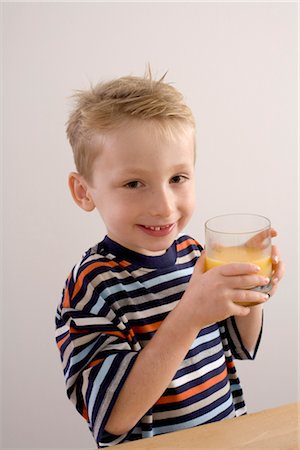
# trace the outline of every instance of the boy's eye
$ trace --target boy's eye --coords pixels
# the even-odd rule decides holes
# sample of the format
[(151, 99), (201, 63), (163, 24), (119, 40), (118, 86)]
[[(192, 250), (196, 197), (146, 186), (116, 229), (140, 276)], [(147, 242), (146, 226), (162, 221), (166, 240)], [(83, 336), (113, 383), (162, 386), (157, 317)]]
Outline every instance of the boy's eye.
[(186, 177), (182, 175), (177, 175), (171, 178), (171, 183), (176, 183), (176, 184), (184, 182), (186, 179), (187, 181), (187, 177)]
[(131, 189), (136, 189), (142, 186), (141, 182), (134, 180), (135, 181), (131, 181), (127, 183), (126, 183), (125, 187)]

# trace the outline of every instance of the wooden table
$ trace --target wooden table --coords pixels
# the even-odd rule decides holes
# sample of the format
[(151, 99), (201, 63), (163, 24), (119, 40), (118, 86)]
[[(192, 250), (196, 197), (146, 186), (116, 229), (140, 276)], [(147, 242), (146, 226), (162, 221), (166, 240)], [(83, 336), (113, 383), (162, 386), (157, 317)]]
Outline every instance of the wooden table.
[(299, 419), (300, 403), (295, 403), (274, 408), (251, 414), (237, 418), (209, 424), (189, 429), (161, 435), (154, 437), (126, 443), (111, 447), (117, 450), (168, 450), (179, 449), (183, 450), (198, 449), (217, 449), (228, 450), (251, 449), (260, 450), (264, 449), (279, 450), (300, 450)]

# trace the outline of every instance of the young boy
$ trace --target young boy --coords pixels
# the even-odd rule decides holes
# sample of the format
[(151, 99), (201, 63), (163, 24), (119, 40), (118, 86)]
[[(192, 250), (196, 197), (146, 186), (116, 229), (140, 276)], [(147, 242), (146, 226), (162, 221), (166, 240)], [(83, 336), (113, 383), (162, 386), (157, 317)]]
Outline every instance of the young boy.
[[(195, 126), (192, 113), (177, 90), (163, 80), (155, 81), (149, 77), (123, 77), (77, 94), (77, 104), (69, 119), (67, 133), (73, 150), (77, 172), (70, 173), (69, 184), (74, 201), (85, 211), (98, 210), (107, 228), (107, 237), (87, 251), (68, 277), (56, 318), (57, 340), (63, 366), (68, 396), (88, 423), (98, 446), (103, 447), (238, 416), (247, 412), (233, 359), (254, 359), (260, 339), (262, 326), (262, 306), (270, 295), (248, 290), (246, 286), (267, 284), (269, 280), (257, 275), (258, 267), (249, 263), (238, 263), (221, 266), (204, 272), (204, 250), (194, 239), (181, 233), (190, 219), (195, 205)], [(274, 273), (272, 295), (283, 272), (277, 249), (273, 247)], [(250, 308), (238, 305), (236, 301), (256, 301), (260, 305)]]

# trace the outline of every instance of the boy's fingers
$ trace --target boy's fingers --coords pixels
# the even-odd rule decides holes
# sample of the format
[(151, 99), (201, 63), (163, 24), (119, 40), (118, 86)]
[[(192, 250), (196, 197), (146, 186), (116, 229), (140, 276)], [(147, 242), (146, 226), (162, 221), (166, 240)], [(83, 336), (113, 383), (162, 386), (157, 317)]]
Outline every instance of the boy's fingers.
[(270, 232), (271, 237), (276, 237), (278, 234), (276, 230), (277, 229), (272, 228), (271, 227)]
[(272, 248), (272, 254), (271, 256), (273, 265), (279, 264), (278, 263), (280, 259), (280, 253), (278, 247), (273, 245)]
[(273, 228), (271, 228), (258, 233), (246, 242), (245, 246), (247, 247), (254, 248), (259, 248), (263, 249), (268, 247), (270, 243), (270, 238), (276, 237), (277, 235), (277, 231)]
[(237, 291), (237, 292), (233, 300), (234, 303), (242, 305), (245, 304), (258, 304), (265, 303), (270, 297), (267, 293), (262, 293), (249, 289), (247, 290), (243, 290)]
[(229, 263), (221, 266), (220, 267), (220, 271), (221, 275), (226, 276), (231, 276), (242, 275), (253, 274), (257, 273), (260, 269), (260, 267), (254, 264), (250, 263)]
[(269, 284), (270, 283), (270, 279), (260, 275), (253, 274), (249, 275), (241, 275), (232, 277), (228, 279), (229, 284), (232, 289), (251, 289), (254, 287), (261, 286), (265, 286)]
[(285, 271), (285, 267), (283, 262), (281, 261), (280, 260), (276, 266), (276, 270), (275, 268), (272, 279), (273, 283), (274, 284), (278, 284), (278, 283), (281, 279), (283, 276)]

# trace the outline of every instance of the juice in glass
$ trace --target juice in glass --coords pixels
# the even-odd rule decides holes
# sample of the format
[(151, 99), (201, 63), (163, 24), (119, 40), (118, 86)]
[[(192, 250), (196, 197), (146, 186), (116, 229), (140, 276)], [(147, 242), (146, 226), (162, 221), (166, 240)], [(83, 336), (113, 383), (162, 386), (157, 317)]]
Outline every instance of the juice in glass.
[[(272, 274), (270, 222), (266, 217), (249, 214), (230, 214), (228, 215), (218, 216), (207, 221), (205, 225), (206, 255), (206, 270), (228, 263), (241, 262), (249, 262), (257, 265), (262, 269), (257, 273), (271, 279)], [(247, 288), (263, 292), (268, 292), (271, 288), (271, 282), (266, 286), (256, 286)], [(256, 303), (244, 302), (239, 304), (246, 306), (254, 305)]]
[(206, 256), (206, 270), (219, 266), (226, 263), (241, 262), (249, 262), (257, 265), (262, 269), (257, 273), (263, 276), (270, 278), (272, 273), (272, 264), (270, 256), (264, 256), (259, 249), (243, 247), (225, 247), (214, 250), (210, 252), (210, 256)]

